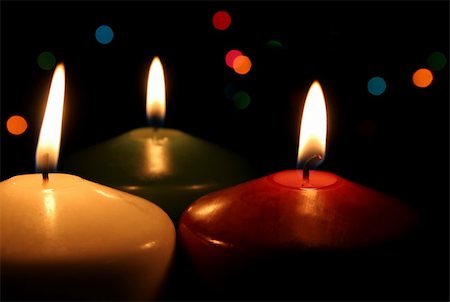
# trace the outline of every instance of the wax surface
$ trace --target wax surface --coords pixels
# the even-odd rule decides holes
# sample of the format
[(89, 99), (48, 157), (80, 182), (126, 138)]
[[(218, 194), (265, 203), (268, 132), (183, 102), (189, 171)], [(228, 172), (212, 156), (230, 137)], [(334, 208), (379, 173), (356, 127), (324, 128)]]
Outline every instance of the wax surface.
[(177, 220), (189, 203), (207, 193), (251, 179), (254, 175), (251, 167), (244, 159), (214, 144), (174, 129), (162, 128), (156, 131), (152, 128), (139, 128), (121, 135), (77, 153), (62, 162), (62, 169), (93, 181), (98, 182), (152, 200), (167, 212), (172, 219)]
[[(276, 246), (306, 248), (350, 248), (374, 244), (400, 236), (410, 227), (415, 219), (414, 213), (404, 204), (392, 197), (326, 172), (311, 171), (311, 181), (318, 177), (329, 179), (329, 185), (316, 189), (312, 188), (302, 189), (301, 173), (296, 170), (281, 172), (208, 194), (195, 201), (183, 214), (180, 224), (182, 228), (190, 230), (205, 241), (218, 246), (232, 246), (253, 247)], [(295, 177), (298, 179), (298, 187), (293, 186)]]
[(311, 171), (310, 182), (319, 184), (317, 188), (302, 188), (302, 171), (292, 170), (277, 173), (208, 194), (200, 198), (190, 205), (181, 217), (179, 225), (179, 237), (188, 254), (200, 271), (215, 271), (226, 270), (240, 261), (244, 262), (250, 259), (254, 259), (269, 251), (309, 251), (348, 250), (373, 246), (396, 239), (412, 228), (416, 219), (415, 213), (408, 207), (397, 199), (347, 180), (331, 173), (316, 171)]
[(175, 227), (166, 213), (159, 207), (145, 199), (71, 175), (54, 173), (49, 175), (49, 182), (43, 185), (42, 174), (32, 174), (15, 176), (0, 183), (2, 284), (8, 289), (20, 286), (21, 291), (38, 295), (34, 299), (72, 298), (77, 299), (122, 299), (127, 300), (156, 298), (172, 264), (175, 245)]

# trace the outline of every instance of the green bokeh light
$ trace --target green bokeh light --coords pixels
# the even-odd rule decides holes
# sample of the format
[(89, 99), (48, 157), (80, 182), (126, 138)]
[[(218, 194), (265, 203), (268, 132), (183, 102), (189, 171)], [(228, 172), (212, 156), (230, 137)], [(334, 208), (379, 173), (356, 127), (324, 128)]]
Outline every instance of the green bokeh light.
[(55, 67), (56, 63), (56, 59), (54, 55), (50, 52), (48, 51), (44, 51), (38, 55), (37, 62), (40, 68), (44, 70), (51, 70)]
[(445, 66), (447, 62), (447, 59), (443, 53), (439, 52), (434, 52), (428, 56), (427, 61), (428, 66), (431, 70), (436, 71), (442, 70)]
[(271, 41), (267, 42), (267, 46), (270, 48), (279, 48), (279, 49), (283, 48), (283, 46), (280, 41), (274, 40), (269, 40)]
[(243, 91), (237, 91), (233, 97), (233, 101), (236, 108), (237, 107), (239, 109), (245, 109), (249, 106), (251, 99), (248, 93), (247, 93)]

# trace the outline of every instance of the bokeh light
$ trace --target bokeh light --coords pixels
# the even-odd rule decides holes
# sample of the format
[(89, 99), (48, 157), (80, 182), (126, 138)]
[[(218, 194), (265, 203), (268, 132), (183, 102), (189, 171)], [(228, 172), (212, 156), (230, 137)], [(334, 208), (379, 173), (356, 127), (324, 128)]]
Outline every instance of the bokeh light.
[(237, 107), (239, 109), (246, 109), (249, 105), (251, 101), (249, 94), (243, 91), (237, 91), (233, 97), (233, 101), (236, 108)]
[(233, 68), (233, 63), (236, 58), (241, 55), (242, 55), (242, 52), (238, 50), (234, 49), (229, 51), (228, 51), (226, 55), (225, 56), (225, 61), (228, 67)]
[(378, 96), (382, 94), (386, 89), (386, 84), (385, 80), (381, 77), (377, 76), (373, 77), (368, 81), (367, 87), (370, 94), (371, 93), (373, 95)]
[(445, 55), (441, 52), (434, 52), (428, 56), (427, 60), (427, 64), (430, 69), (434, 71), (438, 71), (443, 69), (445, 66), (447, 62), (447, 59)]
[(226, 84), (224, 88), (224, 94), (227, 99), (232, 100), (238, 88), (236, 83), (232, 82), (231, 82), (227, 84)]
[(217, 30), (226, 30), (231, 24), (231, 17), (228, 12), (224, 11), (219, 11), (215, 13), (212, 19), (213, 25)]
[(282, 43), (276, 40), (269, 40), (271, 41), (267, 42), (267, 46), (270, 48), (281, 48), (279, 49), (283, 48), (283, 45), (281, 44)]
[(250, 58), (244, 55), (238, 55), (233, 62), (233, 68), (235, 72), (242, 75), (247, 74), (250, 70), (252, 66), (252, 64)]
[(424, 68), (420, 68), (422, 69), (418, 69), (413, 75), (412, 81), (417, 87), (424, 88), (428, 87), (432, 82), (433, 80), (433, 76), (432, 72), (428, 69)]
[(38, 55), (37, 62), (40, 68), (44, 70), (51, 70), (55, 67), (56, 63), (56, 59), (52, 52), (46, 51), (44, 51)]
[(98, 27), (95, 33), (95, 36), (97, 41), (102, 44), (107, 44), (111, 42), (114, 36), (114, 34), (112, 30), (109, 26), (105, 25), (102, 25)]
[(27, 121), (22, 116), (16, 115), (12, 115), (7, 121), (6, 125), (8, 132), (14, 135), (19, 135), (23, 134), (26, 130), (28, 126)]

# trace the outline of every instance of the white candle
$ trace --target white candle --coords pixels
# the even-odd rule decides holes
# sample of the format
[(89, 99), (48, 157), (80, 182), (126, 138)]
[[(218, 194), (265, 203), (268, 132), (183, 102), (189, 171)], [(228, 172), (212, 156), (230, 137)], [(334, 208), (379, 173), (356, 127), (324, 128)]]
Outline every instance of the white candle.
[[(43, 180), (43, 174), (32, 174), (15, 176), (0, 183), (1, 237), (2, 294), (5, 299), (62, 300), (150, 300), (158, 297), (171, 267), (175, 248), (175, 228), (170, 218), (161, 208), (145, 199), (68, 174), (50, 173), (47, 180)], [(48, 147), (53, 144), (43, 129), (50, 129), (60, 135), (61, 126), (49, 121), (51, 111), (61, 120), (64, 91), (64, 68), (61, 63), (55, 70), (37, 151), (37, 165), (43, 169), (56, 165), (60, 147)]]

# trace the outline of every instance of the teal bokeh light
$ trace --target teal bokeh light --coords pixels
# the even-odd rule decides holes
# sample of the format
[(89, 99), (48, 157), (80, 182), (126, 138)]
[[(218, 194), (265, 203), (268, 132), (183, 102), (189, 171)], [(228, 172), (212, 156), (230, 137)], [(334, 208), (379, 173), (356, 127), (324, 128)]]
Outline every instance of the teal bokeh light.
[(109, 44), (112, 40), (114, 36), (114, 34), (112, 30), (109, 26), (105, 25), (102, 25), (98, 27), (95, 33), (96, 40), (100, 43), (103, 44)]
[(373, 95), (379, 96), (380, 95), (386, 90), (386, 84), (385, 80), (381, 77), (375, 76), (377, 77), (373, 77), (368, 81), (368, 85), (367, 85), (369, 93), (370, 93)]
[(227, 99), (232, 100), (235, 94), (238, 89), (237, 83), (231, 82), (227, 84), (226, 83), (224, 90), (224, 94)]

